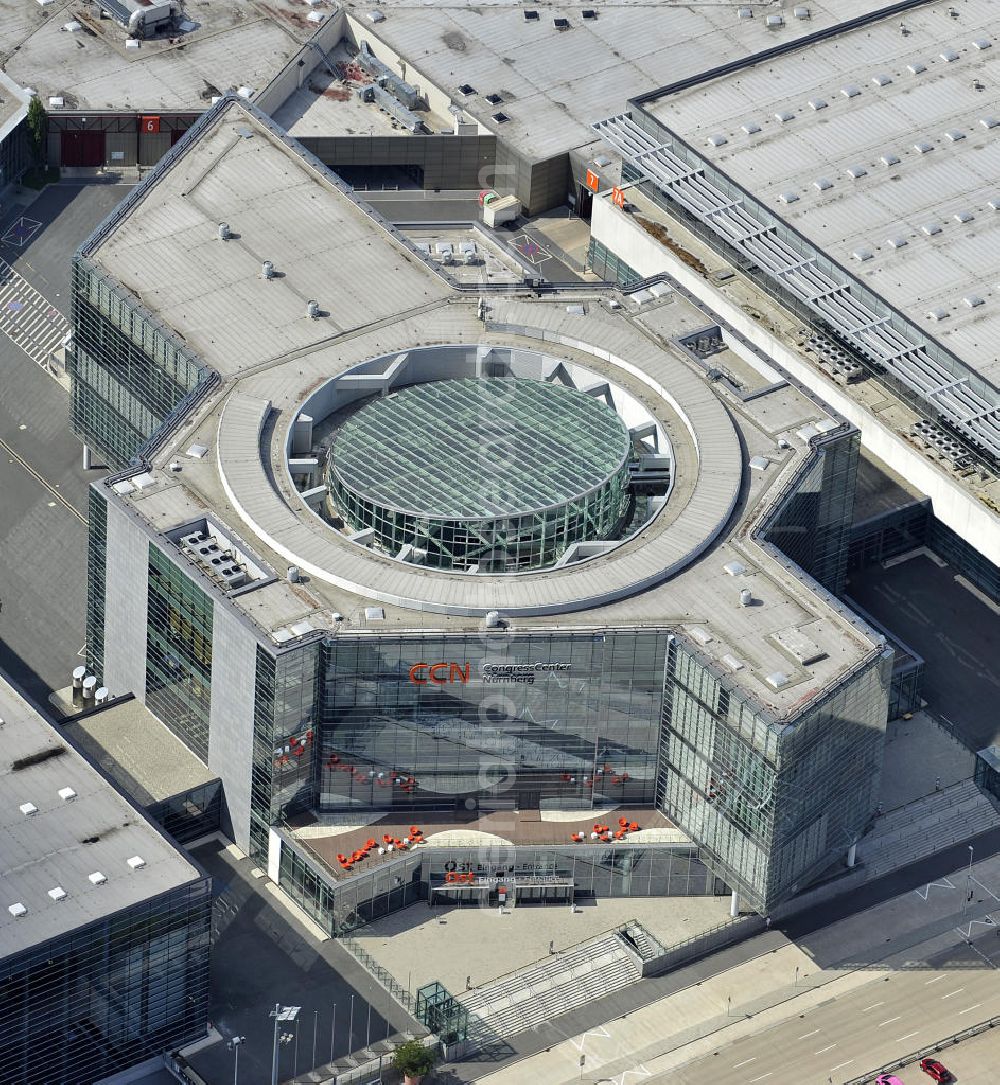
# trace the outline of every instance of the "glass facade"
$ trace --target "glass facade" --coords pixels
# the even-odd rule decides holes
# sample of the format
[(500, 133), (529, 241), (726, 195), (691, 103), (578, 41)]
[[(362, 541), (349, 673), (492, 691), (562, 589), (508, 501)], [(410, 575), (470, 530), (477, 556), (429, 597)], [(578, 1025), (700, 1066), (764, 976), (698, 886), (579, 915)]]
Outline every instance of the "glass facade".
[(600, 242), (591, 237), (588, 250), (587, 261), (587, 267), (606, 282), (616, 282), (622, 286), (628, 286), (638, 281), (642, 278), (636, 271)]
[(823, 442), (816, 448), (816, 458), (796, 480), (793, 490), (767, 522), (764, 537), (832, 593), (840, 594), (844, 589), (856, 484), (857, 463), (860, 450), (860, 432), (853, 430), (833, 440)]
[[(330, 934), (341, 935), (417, 902), (497, 907), (502, 892), (507, 905), (615, 897), (720, 895), (728, 889), (703, 862), (695, 845), (630, 845), (571, 847), (528, 845), (500, 845), (477, 848), (428, 848), (342, 881), (334, 877), (315, 856), (283, 831), (279, 885)], [(475, 874), (476, 884), (460, 888), (448, 883), (445, 876), (456, 871)]]
[(0, 1080), (9, 1085), (86, 1085), (200, 1038), (206, 1033), (208, 1011), (211, 881), (204, 878), (0, 961)]
[(776, 725), (739, 696), (692, 650), (672, 639), (668, 655), (666, 691), (663, 710), (662, 765), (657, 797), (661, 810), (704, 848), (717, 872), (735, 887), (754, 908), (765, 913), (827, 867), (857, 839), (877, 806), (892, 653), (886, 652), (794, 722)]
[(178, 843), (188, 843), (220, 829), (222, 785), (220, 780), (213, 780), (206, 784), (148, 806), (145, 811)]
[(275, 657), (258, 645), (255, 687), (254, 749), (251, 776), (251, 850), (256, 857), (267, 856), (269, 827), (295, 811), (315, 808), (317, 800), (317, 761), (316, 728), (321, 680), (322, 651), (320, 643), (315, 643)]
[(321, 737), (320, 806), (323, 810), (410, 808), (537, 808), (546, 801), (563, 809), (653, 802), (666, 632), (662, 630), (631, 631), (481, 635), (427, 635), (336, 638), (326, 646)]
[(617, 537), (630, 509), (629, 474), (631, 443), (626, 427), (608, 404), (576, 389), (529, 379), (472, 378), (423, 383), (366, 404), (344, 424), (333, 443), (326, 475), (332, 503), (346, 524), (355, 531), (374, 530), (377, 547), (396, 557), (405, 547), (413, 550), (412, 560), (435, 567), (501, 572), (535, 568), (555, 562), (572, 542)]
[(104, 629), (106, 602), (107, 538), (107, 501), (96, 487), (91, 487), (89, 493), (88, 538), (88, 568), (86, 634), (86, 664), (91, 672), (101, 681), (104, 667)]
[(121, 287), (99, 272), (86, 258), (76, 256), (72, 267), (72, 299), (73, 347), (66, 358), (71, 379), (70, 419), (74, 431), (83, 442), (100, 452), (110, 466), (120, 468), (134, 461), (146, 443), (199, 387), (210, 380), (213, 374), (171, 333), (163, 327)]
[(146, 704), (202, 761), (207, 762), (211, 692), (213, 605), (211, 598), (151, 542), (148, 557), (148, 602), (146, 664)]

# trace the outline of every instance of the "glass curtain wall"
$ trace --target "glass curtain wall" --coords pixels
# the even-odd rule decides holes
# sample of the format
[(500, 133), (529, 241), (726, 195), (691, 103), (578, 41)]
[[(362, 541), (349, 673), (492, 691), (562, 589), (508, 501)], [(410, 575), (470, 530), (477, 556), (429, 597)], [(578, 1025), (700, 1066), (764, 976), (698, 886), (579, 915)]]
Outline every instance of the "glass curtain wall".
[(107, 501), (97, 489), (92, 487), (89, 492), (87, 612), (86, 621), (86, 663), (92, 674), (97, 676), (99, 685), (103, 676), (104, 654), (104, 630), (106, 599), (107, 537)]
[(669, 648), (662, 739), (663, 759), (657, 801), (665, 813), (705, 848), (717, 873), (740, 890), (750, 905), (764, 912), (789, 896), (843, 852), (860, 835), (877, 804), (892, 652), (886, 651), (792, 725), (776, 726), (725, 686), (694, 651), (674, 639)]
[(16, 1085), (86, 1085), (204, 1036), (208, 1015), (211, 882), (203, 879), (155, 898), (0, 962), (0, 1082)]
[(663, 630), (596, 633), (449, 636), (339, 637), (327, 645), (324, 679), (320, 796), (321, 809), (364, 808), (536, 808), (545, 801), (565, 809), (587, 809), (593, 805), (653, 802), (666, 635)]
[(148, 603), (146, 665), (146, 700), (149, 707), (202, 761), (207, 762), (211, 693), (213, 618), (213, 603), (208, 595), (154, 545), (150, 542), (148, 568)]
[(84, 258), (78, 257), (73, 261), (72, 298), (73, 347), (67, 358), (72, 383), (70, 413), (72, 428), (82, 441), (100, 452), (112, 467), (126, 467), (184, 399), (212, 376), (210, 371), (124, 289), (106, 277)]

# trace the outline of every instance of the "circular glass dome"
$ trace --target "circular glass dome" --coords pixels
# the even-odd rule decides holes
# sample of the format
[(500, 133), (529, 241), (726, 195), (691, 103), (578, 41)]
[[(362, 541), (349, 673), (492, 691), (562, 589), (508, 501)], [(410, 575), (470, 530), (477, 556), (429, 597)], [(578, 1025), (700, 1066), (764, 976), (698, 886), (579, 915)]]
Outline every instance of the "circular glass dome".
[(630, 513), (629, 466), (633, 447), (626, 425), (605, 402), (576, 389), (529, 379), (484, 378), (435, 381), (412, 386), (364, 405), (342, 426), (332, 445), (327, 472), (330, 500), (339, 515), (353, 531), (371, 531), (378, 547), (393, 556), (435, 567), (498, 573), (552, 565), (573, 542), (616, 538)]

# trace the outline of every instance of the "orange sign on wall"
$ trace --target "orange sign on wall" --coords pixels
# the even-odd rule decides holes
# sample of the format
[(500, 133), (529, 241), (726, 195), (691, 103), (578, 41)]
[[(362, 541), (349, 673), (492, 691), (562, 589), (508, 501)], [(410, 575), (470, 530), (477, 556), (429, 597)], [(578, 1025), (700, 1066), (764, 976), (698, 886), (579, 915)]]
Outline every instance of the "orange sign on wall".
[(625, 198), (624, 190), (622, 188), (615, 186), (612, 190), (612, 199), (614, 204), (620, 208), (624, 208)]
[(438, 662), (433, 664), (421, 663), (414, 664), (409, 671), (409, 679), (412, 684), (423, 685), (429, 682), (438, 685), (458, 682), (466, 685), (470, 679), (470, 664), (466, 661), (463, 665), (456, 662)]
[(588, 169), (586, 173), (586, 187), (595, 192), (599, 191), (599, 177), (593, 170)]
[(160, 132), (160, 116), (145, 115), (141, 117), (141, 132), (145, 134), (156, 134)]

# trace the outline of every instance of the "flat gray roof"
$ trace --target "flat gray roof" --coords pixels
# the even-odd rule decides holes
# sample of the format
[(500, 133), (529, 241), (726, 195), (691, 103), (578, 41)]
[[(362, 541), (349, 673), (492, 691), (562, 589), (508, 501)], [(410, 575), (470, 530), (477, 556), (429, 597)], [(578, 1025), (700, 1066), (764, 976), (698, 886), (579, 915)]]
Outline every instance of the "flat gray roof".
[[(380, 219), (320, 164), (240, 100), (228, 100), (202, 120), (198, 138), (179, 145), (169, 168), (154, 171), (85, 250), (88, 259), (131, 291), (208, 364), (225, 377), (299, 353), (307, 353), (338, 336), (447, 297), (449, 286), (404, 243), (388, 234)], [(264, 259), (273, 262), (276, 277), (264, 280), (261, 270)], [(306, 312), (309, 299), (318, 300), (321, 315), (313, 320)], [(231, 226), (230, 240), (219, 240), (220, 222)]]
[[(623, 0), (537, 7), (537, 20), (524, 18), (531, 6), (508, 0), (477, 6), (433, 5), (396, 6), (391, 2), (380, 6), (387, 18), (373, 25), (364, 20), (370, 5), (351, 2), (345, 7), (358, 23), (356, 33), (368, 40), (378, 55), (380, 40), (407, 61), (410, 82), (433, 84), (450, 96), (453, 102), (529, 160), (538, 160), (593, 143), (592, 122), (623, 106), (633, 96), (882, 6), (877, 0), (814, 0), (798, 6), (810, 12), (807, 18), (797, 18), (790, 3), (780, 11), (761, 4), (747, 5), (754, 17), (739, 18), (737, 3), (691, 4)], [(768, 15), (781, 15), (780, 26), (768, 26)], [(499, 124), (494, 117), (499, 111), (508, 119)], [(486, 95), (499, 95), (500, 102), (488, 101)]]
[(140, 700), (131, 698), (116, 703), (100, 711), (80, 717), (69, 716), (62, 722), (67, 735), (137, 803), (145, 807), (202, 786), (217, 778)]
[[(45, 102), (49, 96), (63, 96), (66, 109), (202, 112), (210, 104), (212, 97), (243, 86), (259, 92), (290, 62), (317, 27), (306, 19), (309, 9), (294, 0), (269, 0), (268, 4), (243, 0), (190, 4), (185, 15), (197, 28), (170, 39), (143, 41), (135, 48), (126, 48), (126, 30), (112, 19), (98, 19), (96, 6), (59, 4), (43, 7), (35, 0), (0, 0), (0, 59), (11, 78), (36, 90)], [(61, 28), (73, 20), (84, 24), (78, 32), (66, 32)]]
[(30, 97), (24, 89), (2, 71), (0, 71), (0, 141), (7, 137), (26, 116)]
[[(22, 951), (201, 877), (197, 869), (60, 735), (57, 729), (30, 706), (4, 678), (0, 677), (0, 795), (0, 947), (5, 956)], [(20, 904), (26, 911), (18, 917), (9, 910)]]
[(1000, 82), (1000, 13), (994, 0), (939, 0), (662, 98), (650, 108), (670, 129), (922, 329), (995, 385), (1000, 385), (1000, 286), (996, 281), (1000, 246), (1000, 107), (994, 90)]

